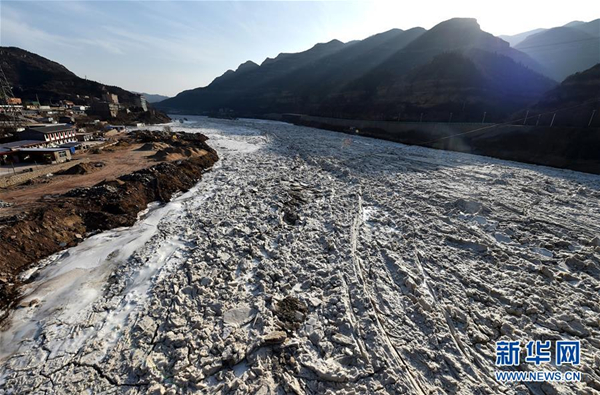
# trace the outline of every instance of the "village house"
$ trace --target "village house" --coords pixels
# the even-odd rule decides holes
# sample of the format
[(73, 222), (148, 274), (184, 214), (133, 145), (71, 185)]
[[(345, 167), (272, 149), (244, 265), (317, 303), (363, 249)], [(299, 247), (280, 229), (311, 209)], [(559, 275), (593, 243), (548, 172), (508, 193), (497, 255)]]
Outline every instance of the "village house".
[(61, 123), (70, 124), (74, 124), (75, 122), (74, 118), (71, 116), (61, 116), (58, 118), (58, 122)]
[(76, 136), (76, 130), (74, 126), (65, 124), (58, 124), (56, 125), (27, 127), (25, 130), (19, 133), (19, 138), (22, 140), (33, 140), (44, 141), (51, 145), (59, 145), (64, 143), (77, 141)]
[(94, 138), (92, 133), (84, 132), (77, 132), (75, 138), (76, 136), (77, 141), (81, 142), (85, 142), (92, 141)]
[(74, 105), (70, 107), (70, 111), (71, 111), (73, 115), (85, 115), (88, 107), (83, 105)]
[(4, 105), (0, 105), (0, 113), (12, 113), (16, 112), (18, 113), (22, 113), (23, 109), (23, 105), (13, 104), (2, 104)]
[(4, 149), (5, 148), (0, 147), (0, 165), (6, 165), (13, 162), (12, 158), (11, 157), (13, 153), (12, 151)]
[(21, 140), (19, 141), (15, 141), (4, 143), (0, 143), (0, 150), (13, 151), (23, 148), (37, 148), (49, 146), (47, 142), (39, 140)]
[(71, 160), (71, 148), (22, 148), (15, 152), (18, 157), (20, 162), (34, 162), (40, 164), (51, 164), (67, 162)]
[(19, 163), (21, 159), (18, 153), (19, 149), (38, 148), (44, 148), (49, 144), (45, 142), (37, 140), (23, 140), (19, 141), (16, 141), (4, 143), (0, 143), (0, 165), (5, 165), (11, 163)]

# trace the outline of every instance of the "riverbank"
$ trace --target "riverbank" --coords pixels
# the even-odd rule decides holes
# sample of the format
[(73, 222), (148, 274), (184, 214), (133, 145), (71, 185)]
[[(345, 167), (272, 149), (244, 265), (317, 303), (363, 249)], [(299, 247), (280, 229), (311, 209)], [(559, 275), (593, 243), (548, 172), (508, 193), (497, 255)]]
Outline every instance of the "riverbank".
[[(116, 176), (109, 163), (117, 158), (97, 156), (107, 164), (99, 172), (103, 171), (106, 178), (89, 186), (90, 180), (94, 180), (93, 175), (83, 176), (74, 173), (42, 185), (34, 185), (24, 192), (30, 199), (18, 199), (19, 192), (23, 193), (22, 189), (17, 188), (1, 192), (0, 198), (17, 194), (15, 200), (21, 203), (0, 210), (8, 211), (9, 215), (0, 215), (0, 275), (0, 319), (18, 302), (18, 290), (23, 281), (18, 276), (41, 259), (66, 248), (76, 245), (89, 235), (102, 231), (134, 224), (140, 212), (152, 202), (168, 202), (176, 192), (189, 190), (218, 159), (217, 152), (206, 144), (207, 136), (197, 133), (135, 131), (117, 143), (116, 147), (138, 147), (126, 156), (139, 155), (138, 161), (132, 164), (134, 171)], [(31, 196), (38, 196), (37, 200), (32, 201)], [(53, 189), (54, 194), (46, 194)]]
[(600, 128), (566, 127), (544, 127), (502, 124), (407, 122), (358, 120), (321, 117), (298, 114), (271, 114), (268, 119), (290, 122), (296, 125), (312, 127), (413, 145), (421, 146), (449, 151), (461, 152), (526, 163), (568, 169), (600, 175), (600, 161), (595, 147), (600, 146)]

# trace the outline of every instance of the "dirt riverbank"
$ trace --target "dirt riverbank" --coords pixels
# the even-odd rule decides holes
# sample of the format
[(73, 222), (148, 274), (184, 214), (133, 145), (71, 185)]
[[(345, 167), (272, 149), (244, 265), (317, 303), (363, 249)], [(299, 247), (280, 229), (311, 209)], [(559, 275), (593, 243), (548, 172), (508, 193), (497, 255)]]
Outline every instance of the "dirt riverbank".
[[(197, 183), (204, 171), (212, 166), (218, 159), (216, 151), (208, 146), (204, 135), (197, 134), (136, 131), (118, 144), (122, 146), (140, 145), (136, 151), (145, 153), (146, 168), (137, 163), (138, 170), (112, 178), (114, 171), (99, 169), (98, 173), (106, 173), (104, 180), (90, 186), (86, 179), (95, 180), (94, 174), (66, 174), (54, 183), (35, 185), (28, 191), (30, 196), (40, 189), (37, 201), (27, 201), (2, 210), (11, 210), (10, 215), (0, 215), (0, 307), (1, 317), (18, 302), (18, 289), (22, 282), (19, 275), (37, 261), (59, 251), (77, 244), (87, 236), (103, 230), (132, 225), (137, 220), (138, 214), (154, 201), (168, 202), (174, 193), (187, 190)], [(3, 191), (4, 195), (18, 194), (22, 187), (9, 191)], [(96, 171), (87, 163), (85, 168), (80, 169), (82, 173)], [(67, 191), (63, 189), (65, 183), (74, 188)], [(55, 194), (43, 194), (54, 188)], [(155, 146), (156, 150), (147, 149), (148, 145)]]

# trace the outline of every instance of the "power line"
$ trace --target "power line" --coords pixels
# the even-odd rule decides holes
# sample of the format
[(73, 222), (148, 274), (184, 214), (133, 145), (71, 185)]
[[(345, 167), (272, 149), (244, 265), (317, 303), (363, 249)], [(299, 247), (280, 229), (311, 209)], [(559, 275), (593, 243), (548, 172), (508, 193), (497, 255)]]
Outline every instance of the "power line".
[(9, 83), (1, 66), (0, 67), (0, 102), (4, 107), (3, 115), (5, 115), (6, 119), (2, 121), (3, 128), (0, 128), (1, 129), (12, 131), (16, 131), (20, 125), (20, 121), (17, 112), (17, 108), (14, 99), (15, 99), (10, 83)]
[[(491, 125), (464, 132), (442, 137), (437, 139), (430, 140), (417, 143), (414, 145), (424, 145), (429, 144), (448, 139), (484, 130), (489, 129), (495, 128), (499, 126), (510, 125), (516, 122), (522, 121), (526, 118), (522, 118), (513, 120), (502, 123), (499, 123)], [(543, 113), (537, 114), (540, 116), (559, 112), (572, 109), (596, 102), (600, 102), (600, 99), (595, 99), (576, 105)]]

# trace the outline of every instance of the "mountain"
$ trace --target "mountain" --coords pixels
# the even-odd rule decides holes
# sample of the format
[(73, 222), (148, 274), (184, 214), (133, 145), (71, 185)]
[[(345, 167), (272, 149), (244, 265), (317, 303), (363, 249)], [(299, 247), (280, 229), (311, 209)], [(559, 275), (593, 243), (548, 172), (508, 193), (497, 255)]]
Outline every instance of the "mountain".
[(395, 53), (361, 80), (358, 84), (376, 81), (377, 85), (382, 85), (386, 87), (401, 80), (406, 73), (414, 68), (431, 61), (434, 57), (443, 53), (454, 51), (468, 51), (472, 49), (479, 49), (509, 57), (523, 65), (539, 72), (543, 70), (541, 66), (526, 55), (512, 48), (504, 41), (492, 35), (481, 30), (475, 19), (469, 18), (455, 18), (439, 24), (422, 34)]
[(541, 28), (537, 28), (539, 29), (535, 29), (528, 31), (524, 32), (513, 35), (503, 35), (497, 36), (500, 38), (505, 41), (509, 43), (511, 47), (514, 47), (528, 37), (534, 34), (542, 32), (548, 29)]
[(594, 118), (592, 121), (592, 126), (600, 127), (600, 62), (587, 70), (572, 75), (567, 78), (559, 85), (545, 94), (532, 108), (534, 116), (539, 113), (543, 113), (548, 123), (556, 110), (555, 124), (560, 125), (583, 126), (588, 126), (593, 111), (595, 110)]
[(446, 52), (436, 56), (432, 61), (412, 71), (395, 87), (396, 91), (391, 97), (384, 100), (389, 103), (389, 110), (404, 114), (404, 118), (417, 120), (421, 113), (427, 114), (427, 120), (447, 121), (449, 112), (452, 112), (453, 120), (469, 122), (480, 119), (483, 112), (488, 112), (487, 121), (499, 121), (510, 115), (516, 109), (534, 101), (555, 85), (553, 81), (521, 65), (509, 57), (479, 49), (472, 49), (468, 51), (458, 51)]
[(515, 46), (515, 48), (528, 55), (539, 63), (544, 65), (547, 70), (546, 75), (556, 80), (561, 81), (570, 75), (574, 73), (588, 69), (600, 61), (600, 19), (589, 22), (573, 22), (564, 26), (552, 28), (529, 36)]
[(589, 34), (595, 37), (600, 36), (600, 18), (586, 23), (578, 21), (572, 22), (569, 24), (565, 25), (565, 27), (571, 27)]
[(319, 44), (306, 51), (298, 53), (282, 53), (273, 59), (267, 58), (260, 66), (253, 62), (249, 61), (239, 66), (235, 71), (229, 70), (221, 76), (216, 78), (207, 88), (198, 88), (182, 92), (175, 97), (161, 102), (159, 107), (168, 111), (172, 110), (182, 112), (215, 111), (223, 107), (232, 108), (234, 102), (248, 102), (252, 100), (252, 95), (263, 94), (268, 96), (271, 88), (278, 88), (280, 83), (286, 83), (285, 77), (300, 68), (308, 66), (333, 53), (343, 48), (345, 44), (337, 40)]
[(149, 104), (150, 103), (154, 103), (162, 101), (167, 99), (171, 97), (163, 95), (157, 94), (152, 94), (139, 92), (139, 94), (143, 96)]
[(12, 86), (13, 94), (21, 99), (34, 101), (38, 99), (44, 104), (55, 103), (61, 100), (71, 100), (79, 103), (88, 102), (92, 99), (85, 99), (84, 96), (100, 98), (107, 92), (118, 95), (120, 103), (133, 105), (138, 95), (115, 86), (110, 86), (89, 80), (80, 78), (62, 65), (38, 55), (16, 47), (0, 47), (0, 65), (5, 74), (7, 79)]
[[(459, 99), (460, 111), (465, 118), (476, 110), (495, 107), (503, 114), (536, 100), (556, 83), (538, 74), (545, 68), (529, 56), (513, 48), (506, 42), (481, 30), (475, 19), (458, 18), (440, 23), (429, 31), (419, 28), (405, 30), (395, 29), (357, 41), (345, 43), (336, 40), (317, 45), (306, 51), (294, 54), (281, 54), (272, 59), (268, 58), (261, 64), (245, 63), (235, 71), (229, 70), (206, 87), (185, 91), (156, 105), (160, 108), (169, 111), (184, 113), (210, 113), (224, 108), (242, 115), (293, 112), (341, 117), (358, 117), (381, 118), (397, 117), (410, 118), (423, 111), (439, 112), (446, 119)], [(473, 71), (466, 74), (462, 68)]]

